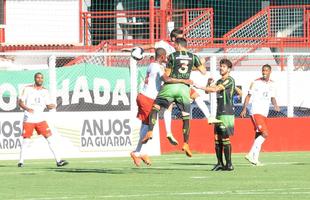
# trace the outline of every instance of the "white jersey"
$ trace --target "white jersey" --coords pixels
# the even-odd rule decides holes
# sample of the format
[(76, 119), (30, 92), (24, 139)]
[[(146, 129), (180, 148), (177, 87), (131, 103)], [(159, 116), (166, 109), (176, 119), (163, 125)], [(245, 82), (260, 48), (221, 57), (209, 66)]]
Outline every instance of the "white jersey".
[(174, 52), (175, 52), (175, 48), (170, 44), (166, 41), (162, 40), (159, 40), (161, 41), (155, 43), (155, 48), (161, 48), (165, 49), (167, 56), (168, 56)]
[(155, 99), (160, 89), (161, 89), (162, 81), (161, 77), (163, 76), (164, 72), (164, 67), (158, 63), (154, 63), (151, 63), (148, 67), (143, 89), (142, 89), (141, 93), (146, 96), (152, 99)]
[(29, 86), (26, 86), (23, 91), (19, 99), (22, 100), (27, 107), (33, 110), (33, 114), (27, 111), (24, 112), (24, 120), (25, 122), (36, 123), (40, 122), (45, 121), (44, 113), (44, 109), (45, 109), (47, 105), (51, 104), (50, 98), (49, 97), (49, 93), (47, 89), (43, 88), (37, 89), (33, 85)]
[(275, 97), (275, 92), (274, 83), (272, 80), (266, 81), (261, 78), (259, 78), (252, 83), (249, 92), (250, 96), (251, 95), (249, 107), (250, 115), (256, 114), (260, 114), (266, 117), (268, 116), (271, 99), (273, 97)]

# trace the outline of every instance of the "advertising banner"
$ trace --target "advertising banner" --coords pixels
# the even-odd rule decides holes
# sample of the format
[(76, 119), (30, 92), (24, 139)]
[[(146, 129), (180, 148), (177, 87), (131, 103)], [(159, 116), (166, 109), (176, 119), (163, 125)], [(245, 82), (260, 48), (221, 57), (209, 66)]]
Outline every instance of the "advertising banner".
[[(45, 112), (44, 120), (47, 120), (52, 132), (56, 137), (58, 141), (57, 145), (63, 157), (87, 157), (110, 156), (128, 156), (130, 152), (134, 150), (138, 142), (141, 122), (136, 117), (136, 109), (132, 110), (131, 103), (136, 104), (135, 99), (130, 100), (130, 73), (128, 68), (109, 68), (100, 66), (83, 64), (73, 67), (56, 69), (57, 77), (57, 105), (56, 112)], [(33, 76), (38, 71), (3, 71), (0, 78), (0, 159), (17, 159), (22, 141), (23, 112), (18, 105), (18, 97), (25, 85), (33, 84)], [(52, 158), (52, 155), (44, 138), (34, 133), (26, 158)], [(155, 128), (154, 135), (154, 139), (150, 141), (147, 147), (151, 156), (160, 154), (160, 149), (158, 127)], [(41, 70), (44, 75), (44, 86), (49, 89), (49, 78), (48, 71)]]

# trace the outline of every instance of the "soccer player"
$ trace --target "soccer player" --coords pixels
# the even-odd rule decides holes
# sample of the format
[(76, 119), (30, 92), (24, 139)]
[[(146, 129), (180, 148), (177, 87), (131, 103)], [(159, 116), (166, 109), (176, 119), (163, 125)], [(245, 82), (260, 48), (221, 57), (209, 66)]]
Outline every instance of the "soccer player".
[(242, 117), (246, 117), (247, 106), (249, 109), (249, 113), (250, 113), (255, 132), (255, 139), (250, 151), (245, 157), (248, 161), (254, 165), (262, 165), (259, 161), (259, 154), (263, 143), (268, 135), (268, 130), (266, 120), (269, 112), (270, 102), (272, 103), (276, 111), (280, 111), (279, 107), (275, 98), (275, 93), (274, 82), (270, 79), (271, 71), (271, 66), (267, 64), (262, 67), (262, 77), (254, 81), (251, 85), (248, 94), (245, 99), (242, 111), (240, 115)]
[(44, 118), (44, 109), (46, 108), (50, 110), (55, 108), (55, 104), (52, 104), (50, 100), (48, 90), (43, 87), (43, 82), (44, 78), (42, 73), (39, 72), (34, 75), (34, 79), (35, 83), (31, 85), (25, 87), (19, 99), (19, 105), (24, 111), (23, 134), (23, 140), (20, 153), (20, 159), (17, 167), (23, 167), (24, 163), (25, 153), (30, 143), (30, 139), (33, 134), (34, 129), (40, 135), (42, 135), (47, 141), (56, 161), (56, 165), (59, 167), (64, 166), (68, 164), (68, 162), (60, 159), (56, 147), (55, 149), (56, 142), (47, 123)]
[[(232, 149), (230, 141), (230, 136), (232, 136), (234, 132), (234, 114), (233, 97), (236, 90), (235, 84), (235, 80), (230, 76), (230, 72), (232, 67), (231, 61), (227, 59), (222, 59), (220, 62), (220, 71), (221, 79), (218, 80), (215, 85), (210, 85), (211, 81), (210, 80), (207, 87), (199, 87), (204, 90), (208, 93), (213, 92), (217, 92), (217, 111), (216, 118), (221, 121), (221, 123), (217, 123), (214, 128), (215, 138), (215, 150), (217, 159), (217, 163), (212, 170), (213, 171), (226, 170), (230, 171), (234, 169), (232, 163), (231, 159), (231, 155)], [(226, 165), (224, 165), (223, 160), (223, 150), (224, 152), (225, 159), (226, 161)]]
[[(174, 101), (182, 113), (183, 123), (183, 132), (184, 144), (182, 149), (188, 157), (192, 156), (188, 143), (189, 139), (189, 134), (190, 126), (189, 128), (190, 102), (190, 88), (188, 84), (180, 83), (173, 83), (173, 84), (165, 82), (163, 86), (155, 100), (152, 110), (150, 114), (149, 123), (149, 130), (144, 138), (143, 137), (142, 143), (146, 143), (150, 139), (152, 138), (154, 125), (155, 125), (158, 113), (161, 107), (166, 109), (171, 105)], [(174, 78), (188, 80), (190, 77), (191, 71), (195, 66), (201, 73), (205, 73), (205, 67), (201, 63), (199, 58), (195, 55), (187, 51), (187, 43), (186, 39), (182, 38), (177, 38), (175, 42), (175, 47), (177, 51), (173, 53), (168, 56), (168, 63), (165, 70), (165, 75)]]
[(191, 80), (171, 78), (164, 74), (164, 64), (166, 61), (166, 53), (165, 49), (161, 48), (157, 48), (155, 51), (155, 61), (149, 65), (147, 69), (147, 73), (142, 91), (138, 94), (137, 98), (138, 112), (137, 116), (142, 122), (140, 130), (140, 139), (135, 150), (130, 154), (136, 166), (140, 166), (141, 160), (147, 165), (151, 165), (151, 161), (149, 157), (145, 152), (141, 152), (142, 146), (143, 146), (142, 142), (141, 142), (148, 130), (149, 122), (149, 115), (152, 109), (153, 104), (156, 97), (162, 85), (162, 80), (166, 83), (176, 83), (191, 84)]
[[(162, 40), (159, 41), (154, 44), (148, 44), (140, 46), (142, 48), (146, 50), (150, 49), (161, 48), (165, 49), (168, 57), (170, 54), (175, 52), (175, 50), (174, 45), (177, 38), (184, 38), (183, 30), (176, 28), (171, 31), (170, 36), (170, 41)], [(217, 123), (219, 122), (215, 118), (210, 116), (210, 113), (208, 108), (203, 99), (195, 90), (191, 88), (190, 91), (190, 98), (194, 100), (201, 111), (202, 111), (206, 118), (208, 118), (208, 123)], [(172, 133), (171, 122), (172, 124), (172, 114), (173, 104), (171, 104), (169, 108), (165, 110), (163, 114), (165, 125), (166, 133), (166, 137), (172, 145), (178, 145), (178, 142), (174, 137)], [(126, 48), (122, 50), (125, 51), (129, 51), (132, 49), (130, 48)]]

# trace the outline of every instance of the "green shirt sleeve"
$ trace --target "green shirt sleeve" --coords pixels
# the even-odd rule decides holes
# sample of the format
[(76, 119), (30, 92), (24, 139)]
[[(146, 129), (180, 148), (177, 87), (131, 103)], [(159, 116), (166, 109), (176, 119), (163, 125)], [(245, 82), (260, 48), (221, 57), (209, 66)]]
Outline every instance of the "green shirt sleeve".
[(194, 55), (193, 56), (194, 59), (193, 60), (194, 62), (193, 63), (194, 67), (198, 68), (198, 67), (202, 65), (202, 64), (198, 56)]

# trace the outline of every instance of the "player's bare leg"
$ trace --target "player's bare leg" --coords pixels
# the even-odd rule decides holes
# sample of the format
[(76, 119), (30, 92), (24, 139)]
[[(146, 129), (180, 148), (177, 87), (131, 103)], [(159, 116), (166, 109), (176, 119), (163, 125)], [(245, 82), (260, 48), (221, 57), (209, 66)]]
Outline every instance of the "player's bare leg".
[(173, 104), (171, 104), (168, 109), (164, 111), (164, 119), (166, 131), (167, 136), (166, 134), (166, 136), (170, 143), (170, 144), (174, 145), (178, 145), (178, 142), (174, 137), (172, 133), (171, 124), (172, 114)]

